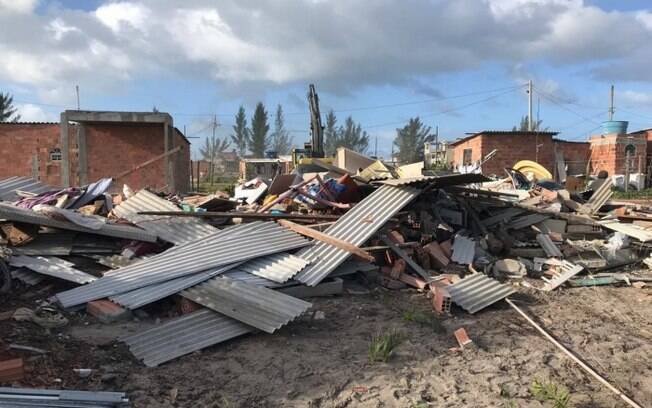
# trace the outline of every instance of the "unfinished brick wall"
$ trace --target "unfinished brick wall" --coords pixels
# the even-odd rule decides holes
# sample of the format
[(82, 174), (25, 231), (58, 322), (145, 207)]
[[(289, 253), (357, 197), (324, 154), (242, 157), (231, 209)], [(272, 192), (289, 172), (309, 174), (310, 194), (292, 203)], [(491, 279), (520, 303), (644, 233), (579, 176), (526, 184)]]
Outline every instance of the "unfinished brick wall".
[(479, 161), (483, 157), (482, 148), (482, 140), (480, 136), (478, 136), (468, 140), (451, 147), (453, 150), (453, 167), (457, 169), (460, 165), (464, 165), (464, 150), (471, 149), (471, 161), (475, 163)]
[[(113, 177), (138, 165), (164, 152), (163, 124), (86, 123), (85, 128), (87, 151), (87, 181), (92, 182), (103, 177)], [(0, 123), (0, 179), (15, 176), (33, 176), (33, 162), (37, 164), (37, 175), (40, 181), (55, 186), (61, 186), (62, 160), (51, 160), (50, 153), (55, 149), (61, 149), (59, 123)], [(165, 159), (161, 159), (116, 181), (113, 189), (120, 190), (125, 183), (134, 189), (149, 187), (159, 189), (168, 186), (165, 177)], [(180, 146), (182, 150), (171, 155), (176, 191), (186, 192), (189, 188), (190, 145), (178, 130), (172, 130), (172, 148)], [(73, 186), (80, 185), (78, 142), (79, 125), (69, 124), (69, 148), (70, 181)]]
[(609, 175), (625, 174), (626, 168), (626, 148), (630, 145), (634, 147), (634, 151), (631, 155), (630, 164), (630, 172), (634, 173), (639, 172), (639, 163), (640, 165), (640, 171), (645, 172), (645, 164), (647, 156), (647, 134), (643, 133), (635, 133), (637, 134), (621, 135), (614, 134), (606, 135), (596, 135), (591, 138), (590, 143), (591, 174), (596, 174), (602, 170), (607, 171)]
[(504, 168), (512, 168), (518, 161), (525, 160), (536, 161), (552, 173), (554, 160), (552, 135), (541, 135), (519, 134), (514, 134), (481, 135), (482, 139), (482, 146), (483, 156), (488, 154), (496, 148), (497, 152), (493, 158), (483, 165), (483, 174), (494, 174), (502, 177), (505, 175)]
[[(585, 173), (590, 154), (590, 142), (577, 142), (558, 140), (554, 139), (554, 149), (562, 155), (567, 166), (567, 175), (577, 175)], [(551, 173), (554, 169), (550, 169)]]
[(175, 189), (179, 192), (186, 192), (190, 190), (190, 145), (178, 129), (174, 129), (173, 145), (171, 148), (179, 146), (181, 147), (181, 151), (177, 152), (171, 156), (174, 170), (173, 171), (175, 182)]
[[(50, 153), (55, 149), (60, 149), (60, 129), (58, 123), (0, 123), (0, 179), (16, 176), (34, 177), (32, 166), (36, 165), (38, 179), (44, 183), (54, 186), (61, 186), (61, 161), (55, 160), (50, 160)], [(70, 155), (72, 159), (77, 154), (76, 143), (71, 143)], [(76, 132), (76, 128), (71, 125), (70, 130), (71, 139)]]

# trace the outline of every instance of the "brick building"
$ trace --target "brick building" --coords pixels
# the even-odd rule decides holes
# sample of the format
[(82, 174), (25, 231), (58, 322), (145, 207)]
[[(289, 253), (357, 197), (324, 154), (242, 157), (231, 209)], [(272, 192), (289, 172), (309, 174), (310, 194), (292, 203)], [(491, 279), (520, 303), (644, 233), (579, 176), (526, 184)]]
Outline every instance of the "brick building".
[(648, 161), (648, 146), (649, 140), (652, 136), (648, 130), (626, 134), (616, 134), (596, 135), (591, 137), (590, 142), (591, 166), (591, 173), (596, 174), (603, 169), (610, 175), (621, 175), (626, 173), (627, 152), (631, 153), (629, 164), (631, 173), (645, 173)]
[(103, 177), (117, 177), (114, 188), (121, 188), (121, 184), (127, 184), (134, 189), (148, 187), (170, 191), (184, 192), (189, 189), (190, 144), (183, 134), (173, 126), (172, 118), (168, 113), (132, 112), (64, 111), (60, 123), (0, 123), (0, 178), (15, 176), (31, 176), (53, 186), (84, 185)]
[(456, 169), (474, 166), (495, 149), (495, 155), (482, 165), (482, 173), (489, 175), (505, 176), (504, 168), (512, 168), (519, 160), (529, 160), (536, 161), (555, 175), (557, 159), (562, 162), (568, 167), (567, 174), (582, 174), (586, 171), (586, 167), (589, 156), (589, 143), (583, 142), (566, 141), (554, 138), (558, 132), (499, 131), (482, 131), (470, 135), (462, 139), (450, 143), (448, 148), (452, 151), (452, 166)]

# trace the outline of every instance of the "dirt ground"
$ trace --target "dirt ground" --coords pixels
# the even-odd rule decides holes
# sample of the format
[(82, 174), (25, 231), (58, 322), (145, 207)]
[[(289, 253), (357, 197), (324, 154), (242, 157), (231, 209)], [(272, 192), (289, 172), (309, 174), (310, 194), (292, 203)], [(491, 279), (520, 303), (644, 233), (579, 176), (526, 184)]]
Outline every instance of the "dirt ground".
[[(272, 335), (260, 333), (242, 337), (175, 360), (156, 368), (147, 368), (133, 358), (124, 345), (113, 340), (116, 336), (141, 329), (152, 321), (134, 321), (106, 326), (82, 314), (72, 314), (70, 325), (47, 335), (43, 329), (26, 322), (0, 321), (0, 360), (16, 356), (24, 357), (29, 371), (26, 380), (12, 384), (19, 386), (117, 391), (126, 391), (134, 407), (547, 407), (532, 396), (529, 389), (535, 378), (568, 387), (574, 407), (622, 407), (626, 405), (562, 354), (503, 301), (472, 316), (455, 307), (451, 316), (434, 318), (430, 323), (416, 322), (408, 317), (433, 313), (426, 296), (411, 289), (391, 291), (375, 287), (369, 293), (312, 299), (313, 310), (323, 312), (304, 316)], [(512, 297), (523, 309), (612, 382), (644, 406), (652, 405), (652, 288), (595, 287), (591, 288), (564, 288), (551, 294), (535, 293), (518, 294)], [(368, 349), (372, 335), (398, 330), (405, 338), (387, 363), (369, 362)], [(46, 293), (51, 294), (51, 287), (36, 293), (38, 287), (15, 296), (0, 298), (0, 313), (21, 306), (32, 307)], [(459, 351), (452, 332), (459, 327), (465, 327), (474, 344)], [(43, 348), (49, 352), (44, 355), (4, 349), (11, 343)], [(88, 378), (79, 378), (72, 368), (91, 368), (95, 370)]]

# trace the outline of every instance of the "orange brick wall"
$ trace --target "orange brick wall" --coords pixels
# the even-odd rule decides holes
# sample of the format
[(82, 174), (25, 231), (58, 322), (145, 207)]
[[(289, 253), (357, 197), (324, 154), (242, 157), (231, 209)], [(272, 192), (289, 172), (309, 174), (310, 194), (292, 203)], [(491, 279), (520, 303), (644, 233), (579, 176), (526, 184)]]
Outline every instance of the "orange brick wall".
[[(572, 175), (584, 174), (586, 171), (586, 167), (590, 154), (590, 143), (586, 142), (573, 142), (558, 140), (554, 140), (555, 150), (562, 153), (565, 162), (567, 166), (567, 174)], [(553, 169), (549, 169), (553, 174)]]
[[(0, 124), (0, 179), (16, 176), (32, 177), (33, 158), (35, 154), (38, 159), (38, 177), (40, 181), (53, 186), (61, 186), (61, 161), (50, 161), (50, 151), (56, 148), (60, 148), (60, 128), (58, 123), (33, 124), (29, 123), (13, 123), (11, 124)], [(77, 156), (76, 143), (72, 142), (70, 151), (71, 163)], [(76, 126), (71, 126), (69, 131), (71, 140), (77, 140), (72, 136), (76, 135)]]
[[(464, 149), (473, 148), (472, 159), (475, 163), (495, 149), (497, 150), (495, 156), (485, 163), (482, 168), (484, 175), (496, 175), (501, 177), (505, 175), (504, 168), (512, 168), (519, 160), (530, 160), (537, 161), (551, 172), (554, 162), (553, 143), (551, 135), (504, 134), (492, 135), (480, 134), (467, 141), (454, 145), (453, 157), (455, 168), (462, 163)], [(535, 148), (539, 145), (538, 156)]]
[(182, 148), (178, 153), (173, 154), (171, 158), (173, 162), (175, 183), (176, 190), (182, 192), (186, 192), (191, 189), (190, 182), (190, 146), (184, 137), (175, 129), (173, 129), (173, 144), (171, 148), (179, 146)]
[[(87, 178), (90, 183), (102, 177), (111, 177), (128, 170), (164, 152), (163, 124), (86, 124), (87, 164)], [(58, 123), (38, 124), (23, 123), (25, 124), (0, 124), (0, 179), (15, 176), (32, 176), (32, 164), (34, 154), (38, 157), (38, 176), (42, 182), (55, 186), (61, 186), (62, 161), (49, 161), (51, 149), (60, 148), (60, 127)], [(114, 189), (120, 190), (124, 182), (134, 189), (147, 187), (162, 188), (166, 186), (165, 173), (165, 159), (161, 159), (126, 176), (115, 183)], [(189, 191), (189, 181), (190, 146), (178, 132), (173, 129), (172, 148), (180, 146), (181, 150), (171, 156), (173, 163), (176, 190), (182, 192)], [(70, 155), (70, 181), (73, 186), (79, 185), (79, 163), (77, 143), (78, 125), (69, 125)]]
[(631, 144), (635, 146), (636, 152), (632, 155), (630, 163), (630, 172), (638, 172), (639, 162), (641, 163), (641, 171), (645, 172), (645, 163), (647, 156), (647, 136), (644, 132), (626, 135), (618, 135), (614, 134), (593, 136), (590, 141), (591, 161), (591, 173), (596, 174), (602, 170), (607, 171), (609, 175), (621, 174), (625, 174), (626, 162), (626, 154), (625, 149), (627, 145)]
[(463, 153), (465, 149), (472, 149), (472, 162), (476, 162), (480, 160), (483, 156), (482, 149), (482, 137), (475, 137), (459, 144), (454, 146), (453, 155), (453, 163), (454, 169), (463, 164)]

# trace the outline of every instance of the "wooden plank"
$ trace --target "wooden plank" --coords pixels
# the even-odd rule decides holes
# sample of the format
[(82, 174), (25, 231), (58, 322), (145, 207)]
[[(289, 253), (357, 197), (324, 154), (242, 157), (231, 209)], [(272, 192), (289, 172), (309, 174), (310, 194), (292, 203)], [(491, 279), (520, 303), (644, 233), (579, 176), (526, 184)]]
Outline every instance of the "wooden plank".
[(360, 258), (370, 262), (375, 262), (375, 257), (351, 243), (334, 237), (324, 233), (302, 225), (300, 225), (288, 220), (278, 220), (277, 222), (281, 225), (295, 232), (331, 245), (355, 255)]
[(431, 280), (431, 276), (420, 266), (401, 249), (391, 240), (386, 236), (381, 236), (381, 240), (387, 245), (400, 257), (405, 260), (408, 265), (418, 274), (427, 281)]

